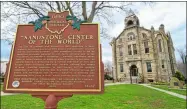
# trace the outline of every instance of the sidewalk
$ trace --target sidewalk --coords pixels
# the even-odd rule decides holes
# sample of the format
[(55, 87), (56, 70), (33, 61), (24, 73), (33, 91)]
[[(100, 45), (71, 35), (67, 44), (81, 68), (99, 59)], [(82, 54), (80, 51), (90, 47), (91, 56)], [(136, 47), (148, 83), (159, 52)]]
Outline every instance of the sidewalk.
[(103, 84), (106, 86), (116, 85), (125, 84), (131, 84), (129, 83), (121, 82), (117, 82), (115, 83), (108, 83), (106, 84), (107, 83)]
[(1, 92), (1, 96), (13, 95), (22, 94), (20, 93), (4, 93), (2, 90)]
[(150, 86), (147, 84), (138, 84), (152, 89), (153, 89), (163, 92), (169, 94), (173, 96), (175, 96), (179, 98), (185, 99), (185, 101), (187, 97), (183, 95), (172, 92), (161, 89)]

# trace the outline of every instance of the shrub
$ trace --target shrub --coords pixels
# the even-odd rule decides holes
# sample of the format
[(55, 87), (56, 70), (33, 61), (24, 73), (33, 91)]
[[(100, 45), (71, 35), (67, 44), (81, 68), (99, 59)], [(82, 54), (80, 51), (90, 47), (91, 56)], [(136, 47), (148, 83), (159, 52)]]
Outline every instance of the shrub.
[(176, 72), (176, 73), (172, 76), (177, 78), (181, 81), (184, 81), (185, 79), (185, 78), (182, 74), (181, 72), (177, 71)]
[(113, 80), (113, 77), (110, 76), (106, 74), (104, 76), (105, 81), (106, 80)]
[(4, 77), (0, 76), (0, 82), (4, 82)]
[(139, 78), (138, 76), (139, 80), (139, 83), (144, 83), (144, 78), (143, 74), (139, 74)]

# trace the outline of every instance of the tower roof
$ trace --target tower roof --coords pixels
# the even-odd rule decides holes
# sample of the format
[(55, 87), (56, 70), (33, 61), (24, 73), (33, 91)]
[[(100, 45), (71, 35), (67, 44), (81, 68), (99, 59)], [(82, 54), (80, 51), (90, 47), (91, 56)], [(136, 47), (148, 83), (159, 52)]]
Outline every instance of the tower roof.
[(131, 9), (125, 19), (125, 27), (135, 26), (139, 26), (139, 20), (137, 16), (136, 16), (132, 10)]
[(127, 17), (134, 15), (136, 16), (132, 10), (130, 9), (128, 13), (127, 12)]

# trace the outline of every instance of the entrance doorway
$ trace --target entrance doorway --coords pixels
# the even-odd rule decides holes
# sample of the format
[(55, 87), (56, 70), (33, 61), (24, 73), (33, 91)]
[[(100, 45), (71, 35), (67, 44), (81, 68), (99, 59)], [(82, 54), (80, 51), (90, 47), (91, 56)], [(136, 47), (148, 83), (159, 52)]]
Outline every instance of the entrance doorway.
[(130, 68), (131, 77), (132, 76), (138, 76), (138, 69), (136, 65), (132, 65)]
[(131, 65), (129, 69), (130, 71), (130, 82), (133, 83), (138, 83), (138, 79), (137, 81), (138, 77), (138, 69), (136, 65)]

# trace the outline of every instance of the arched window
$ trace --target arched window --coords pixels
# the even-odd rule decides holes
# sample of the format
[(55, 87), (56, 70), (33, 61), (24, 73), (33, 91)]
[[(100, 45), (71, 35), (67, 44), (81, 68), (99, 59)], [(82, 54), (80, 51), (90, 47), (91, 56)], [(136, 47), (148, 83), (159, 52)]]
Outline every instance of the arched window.
[(151, 62), (146, 62), (147, 70), (147, 72), (152, 72)]
[(131, 20), (130, 19), (127, 23), (127, 26), (133, 25), (133, 21)]
[(128, 40), (132, 40), (136, 39), (135, 34), (132, 32), (131, 32), (127, 34)]

